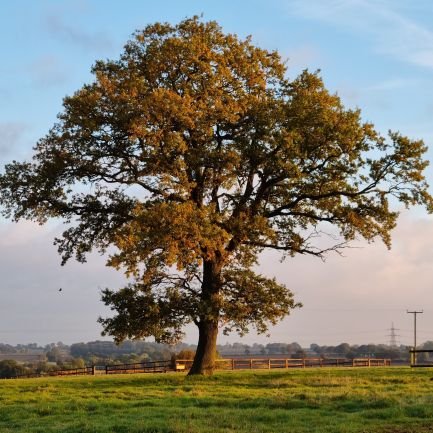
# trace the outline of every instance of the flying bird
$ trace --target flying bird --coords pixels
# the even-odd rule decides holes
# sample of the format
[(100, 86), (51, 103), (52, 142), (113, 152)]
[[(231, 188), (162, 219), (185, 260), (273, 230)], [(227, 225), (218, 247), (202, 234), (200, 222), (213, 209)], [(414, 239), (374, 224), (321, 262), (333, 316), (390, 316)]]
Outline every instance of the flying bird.
[(62, 288), (58, 288), (60, 289), (57, 291), (61, 292), (62, 290)]

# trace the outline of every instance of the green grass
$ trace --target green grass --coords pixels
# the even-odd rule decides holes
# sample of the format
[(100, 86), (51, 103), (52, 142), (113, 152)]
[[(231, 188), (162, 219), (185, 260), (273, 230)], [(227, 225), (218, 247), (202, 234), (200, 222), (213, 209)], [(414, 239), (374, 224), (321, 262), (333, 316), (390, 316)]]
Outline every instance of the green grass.
[(381, 432), (388, 433), (433, 432), (433, 372), (429, 369), (390, 368), (328, 369), (317, 369), (299, 370), (222, 372), (210, 377), (187, 377), (181, 374), (98, 376), (100, 377), (47, 378), (0, 381), (0, 432), (65, 433), (203, 433), (330, 432)]

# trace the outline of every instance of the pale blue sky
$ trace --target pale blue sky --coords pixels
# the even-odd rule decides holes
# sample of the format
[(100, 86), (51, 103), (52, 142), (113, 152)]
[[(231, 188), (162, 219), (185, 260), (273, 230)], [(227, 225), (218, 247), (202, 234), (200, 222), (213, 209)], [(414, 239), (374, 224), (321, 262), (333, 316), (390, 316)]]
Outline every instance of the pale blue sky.
[[(319, 69), (328, 88), (339, 94), (347, 106), (361, 108), (365, 120), (371, 121), (384, 133), (390, 128), (416, 138), (423, 138), (433, 150), (433, 3), (426, 0), (318, 0), (216, 1), (172, 0), (164, 1), (64, 0), (2, 0), (0, 7), (0, 163), (28, 157), (36, 140), (45, 134), (55, 121), (64, 96), (73, 92), (92, 79), (89, 69), (96, 59), (118, 58), (123, 45), (134, 31), (156, 21), (176, 22), (195, 14), (203, 14), (204, 20), (217, 20), (225, 31), (237, 33), (241, 37), (251, 34), (256, 44), (267, 49), (277, 49), (287, 61), (289, 78), (305, 68)], [(405, 313), (406, 308), (422, 307), (427, 311), (420, 320), (421, 339), (433, 339), (432, 265), (433, 249), (430, 244), (433, 233), (433, 220), (420, 211), (405, 215), (395, 236), (394, 249), (389, 253), (380, 245), (349, 251), (346, 258), (331, 257), (325, 264), (309, 258), (300, 258), (279, 264), (273, 255), (264, 257), (262, 268), (268, 275), (276, 275), (293, 289), (306, 306), (273, 331), (271, 341), (298, 341), (302, 343), (387, 342), (386, 332), (392, 321), (401, 328), (402, 342), (409, 343), (411, 322)], [(101, 259), (93, 258), (88, 265), (71, 264), (61, 269), (51, 240), (59, 228), (55, 222), (44, 229), (28, 224), (14, 225), (4, 221), (0, 226), (0, 273), (0, 342), (47, 342), (61, 340), (68, 342), (98, 338), (99, 329), (95, 322), (97, 316), (106, 313), (98, 300), (98, 286), (121, 284), (121, 277), (105, 268)], [(66, 286), (61, 299), (56, 292), (59, 286)], [(194, 334), (190, 333), (188, 339), (193, 342)]]

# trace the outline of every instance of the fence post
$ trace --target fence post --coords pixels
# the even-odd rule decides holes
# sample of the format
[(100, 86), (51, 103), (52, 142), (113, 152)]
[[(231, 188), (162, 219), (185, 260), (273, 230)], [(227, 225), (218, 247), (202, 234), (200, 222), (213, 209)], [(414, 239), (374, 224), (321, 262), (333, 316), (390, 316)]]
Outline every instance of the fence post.
[(236, 359), (232, 358), (232, 370), (236, 369), (235, 368), (235, 360)]
[(271, 369), (271, 359), (268, 359), (268, 369)]
[(250, 359), (250, 369), (254, 368), (253, 367), (253, 361), (254, 360)]
[(92, 365), (92, 375), (95, 375), (95, 365)]

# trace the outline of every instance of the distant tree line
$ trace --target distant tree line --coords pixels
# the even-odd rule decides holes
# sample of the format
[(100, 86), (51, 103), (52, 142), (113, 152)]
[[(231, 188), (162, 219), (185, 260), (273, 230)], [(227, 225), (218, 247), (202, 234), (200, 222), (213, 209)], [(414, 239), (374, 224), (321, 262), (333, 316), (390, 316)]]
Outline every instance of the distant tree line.
[(0, 344), (0, 352), (1, 354), (12, 353), (18, 353), (41, 352), (48, 348), (48, 347), (52, 345), (48, 345), (44, 347), (40, 346), (36, 343), (22, 344), (18, 344), (14, 346), (9, 344), (1, 343)]
[(221, 356), (225, 356), (227, 357), (231, 355), (235, 356), (246, 355), (272, 355), (274, 354), (291, 356), (296, 355), (302, 356), (303, 350), (301, 346), (295, 342), (293, 343), (269, 343), (265, 345), (255, 343), (251, 345), (240, 343), (227, 344), (223, 345), (218, 345), (218, 351)]
[(95, 341), (93, 342), (72, 344), (70, 347), (70, 355), (75, 358), (82, 358), (88, 362), (94, 364), (100, 363), (133, 362), (167, 360), (171, 359), (173, 354), (185, 348), (191, 347), (185, 344), (179, 344), (172, 346), (152, 342), (136, 341), (126, 341), (118, 345), (113, 342), (107, 341)]
[(336, 346), (322, 346), (315, 344), (310, 344), (310, 351), (315, 353), (321, 357), (342, 357), (350, 359), (366, 357), (387, 358), (393, 360), (409, 361), (409, 346), (402, 345), (398, 346), (393, 346), (382, 344), (373, 344), (351, 345), (347, 343), (342, 343)]
[[(194, 356), (196, 346), (183, 343), (171, 345), (140, 341), (126, 341), (118, 345), (109, 341), (84, 342), (67, 345), (60, 342), (40, 346), (36, 343), (12, 345), (0, 343), (0, 354), (3, 359), (8, 354), (12, 358), (0, 360), (0, 378), (11, 377), (28, 374), (40, 374), (58, 369), (75, 368), (81, 368), (87, 365), (98, 364), (102, 365), (111, 364), (176, 359), (188, 359)], [(395, 361), (409, 362), (409, 345), (392, 346), (383, 344), (370, 344), (352, 345), (345, 343), (333, 346), (312, 344), (306, 349), (296, 342), (290, 343), (247, 344), (236, 342), (216, 346), (220, 357), (226, 357), (241, 356), (245, 357), (282, 355), (289, 358), (310, 357), (335, 358), (346, 358), (350, 359), (364, 357), (388, 358)], [(32, 362), (19, 362), (17, 355), (28, 354), (44, 355), (45, 359)], [(433, 341), (427, 341), (417, 347), (421, 349), (433, 350)], [(418, 361), (428, 361), (433, 359), (427, 355), (418, 356)]]
[[(303, 348), (296, 342), (294, 343), (270, 343), (265, 345), (259, 344), (248, 345), (240, 343), (226, 344), (218, 347), (219, 352), (222, 356), (239, 355), (286, 355), (293, 358), (304, 357), (311, 357), (334, 358), (338, 357), (351, 359), (362, 357), (366, 357), (387, 358), (397, 360), (409, 360), (409, 346), (402, 345), (398, 346), (393, 346), (382, 344), (374, 344), (352, 345), (344, 343), (334, 346), (311, 344), (309, 348)], [(428, 342), (420, 346), (420, 348), (431, 343), (433, 349), (433, 343)]]

